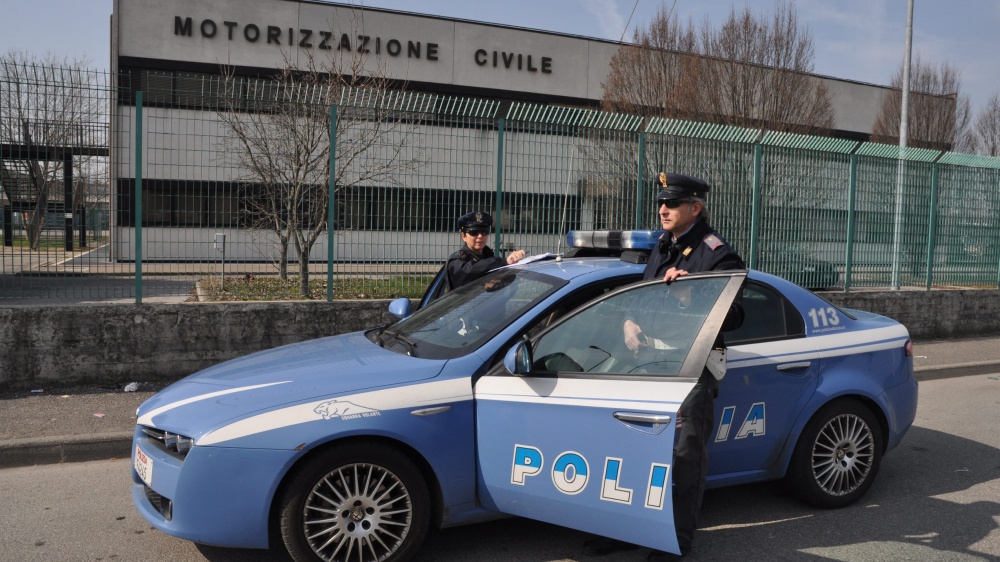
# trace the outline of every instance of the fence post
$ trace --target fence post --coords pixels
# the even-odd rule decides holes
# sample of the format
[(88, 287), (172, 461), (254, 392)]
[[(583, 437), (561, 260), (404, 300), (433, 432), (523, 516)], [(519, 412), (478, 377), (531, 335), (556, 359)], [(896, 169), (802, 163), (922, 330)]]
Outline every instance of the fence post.
[(933, 267), (936, 233), (936, 226), (938, 206), (938, 176), (939, 166), (936, 162), (932, 164), (931, 185), (931, 192), (929, 209), (927, 249), (927, 268), (925, 289), (929, 291), (932, 287)]
[(64, 212), (64, 232), (65, 236), (64, 247), (66, 251), (71, 252), (74, 250), (73, 229), (74, 210), (73, 205), (73, 160), (72, 155), (67, 148), (62, 156), (63, 160), (64, 202), (63, 208)]
[(636, 229), (642, 229), (642, 219), (644, 212), (643, 194), (644, 192), (643, 187), (645, 175), (644, 163), (645, 157), (645, 132), (640, 130), (638, 141), (637, 181), (636, 190), (637, 188), (635, 224)]
[(857, 154), (852, 153), (850, 160), (849, 189), (848, 196), (847, 232), (845, 265), (845, 273), (844, 288), (845, 292), (849, 291), (851, 284), (853, 261), (853, 245), (854, 241), (856, 224), (855, 208), (856, 204), (857, 178), (858, 158)]
[(136, 94), (136, 131), (135, 135), (136, 145), (135, 190), (135, 281), (136, 304), (142, 304), (142, 135), (142, 116), (143, 94), (139, 90)]
[(763, 146), (759, 141), (754, 146), (755, 151), (754, 162), (752, 194), (751, 224), (749, 256), (747, 266), (752, 269), (757, 267), (757, 262), (760, 213), (761, 185)]
[(498, 254), (502, 254), (503, 250), (502, 245), (502, 193), (504, 162), (503, 154), (504, 150), (505, 118), (499, 118), (497, 127), (498, 129), (498, 141), (497, 156), (496, 189), (495, 212), (496, 216), (495, 241), (495, 247)]
[(996, 285), (999, 290), (1000, 288), (1000, 258), (998, 258), (997, 265), (997, 270)]
[(336, 208), (336, 144), (337, 122), (337, 105), (332, 103), (330, 120), (328, 200), (327, 251), (327, 302), (332, 301), (334, 297), (333, 290), (333, 273), (335, 253), (334, 248), (334, 235)]

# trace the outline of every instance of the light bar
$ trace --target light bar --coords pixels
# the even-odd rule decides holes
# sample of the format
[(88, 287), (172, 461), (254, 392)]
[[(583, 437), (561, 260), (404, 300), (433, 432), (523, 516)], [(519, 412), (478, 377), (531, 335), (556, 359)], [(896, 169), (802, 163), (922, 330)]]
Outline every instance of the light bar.
[(653, 250), (664, 230), (595, 230), (581, 231), (569, 231), (567, 235), (567, 242), (569, 247), (580, 248), (621, 249)]

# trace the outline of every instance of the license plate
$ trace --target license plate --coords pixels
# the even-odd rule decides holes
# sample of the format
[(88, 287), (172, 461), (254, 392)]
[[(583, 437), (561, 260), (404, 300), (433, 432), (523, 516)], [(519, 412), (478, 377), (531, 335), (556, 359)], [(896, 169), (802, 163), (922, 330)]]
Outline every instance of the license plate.
[(153, 470), (153, 462), (137, 445), (135, 448), (134, 467), (141, 480), (148, 486), (152, 486)]

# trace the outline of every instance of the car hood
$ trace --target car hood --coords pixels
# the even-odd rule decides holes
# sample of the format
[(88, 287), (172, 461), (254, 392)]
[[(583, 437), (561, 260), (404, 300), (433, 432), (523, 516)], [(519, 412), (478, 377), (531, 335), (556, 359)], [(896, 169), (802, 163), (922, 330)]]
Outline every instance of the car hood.
[(232, 420), (285, 405), (367, 389), (405, 384), (434, 377), (440, 373), (446, 361), (421, 359), (390, 352), (371, 342), (359, 332), (302, 342), (255, 353), (214, 366), (187, 377), (171, 385), (144, 402), (137, 411), (138, 424), (157, 427), (196, 438), (200, 435)]

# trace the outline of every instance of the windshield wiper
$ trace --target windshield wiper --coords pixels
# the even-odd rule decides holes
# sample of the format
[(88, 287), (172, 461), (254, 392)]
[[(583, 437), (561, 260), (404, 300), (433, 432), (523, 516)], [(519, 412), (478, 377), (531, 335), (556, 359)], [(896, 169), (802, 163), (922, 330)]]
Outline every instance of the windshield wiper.
[(393, 324), (388, 323), (381, 326), (370, 330), (366, 333), (366, 337), (372, 342), (375, 343), (381, 347), (384, 345), (381, 339), (383, 332)]
[(407, 348), (407, 356), (417, 357), (416, 350), (417, 343), (406, 336), (394, 331), (385, 330), (380, 338), (383, 342), (382, 347), (385, 347), (383, 338), (391, 338), (403, 343)]

